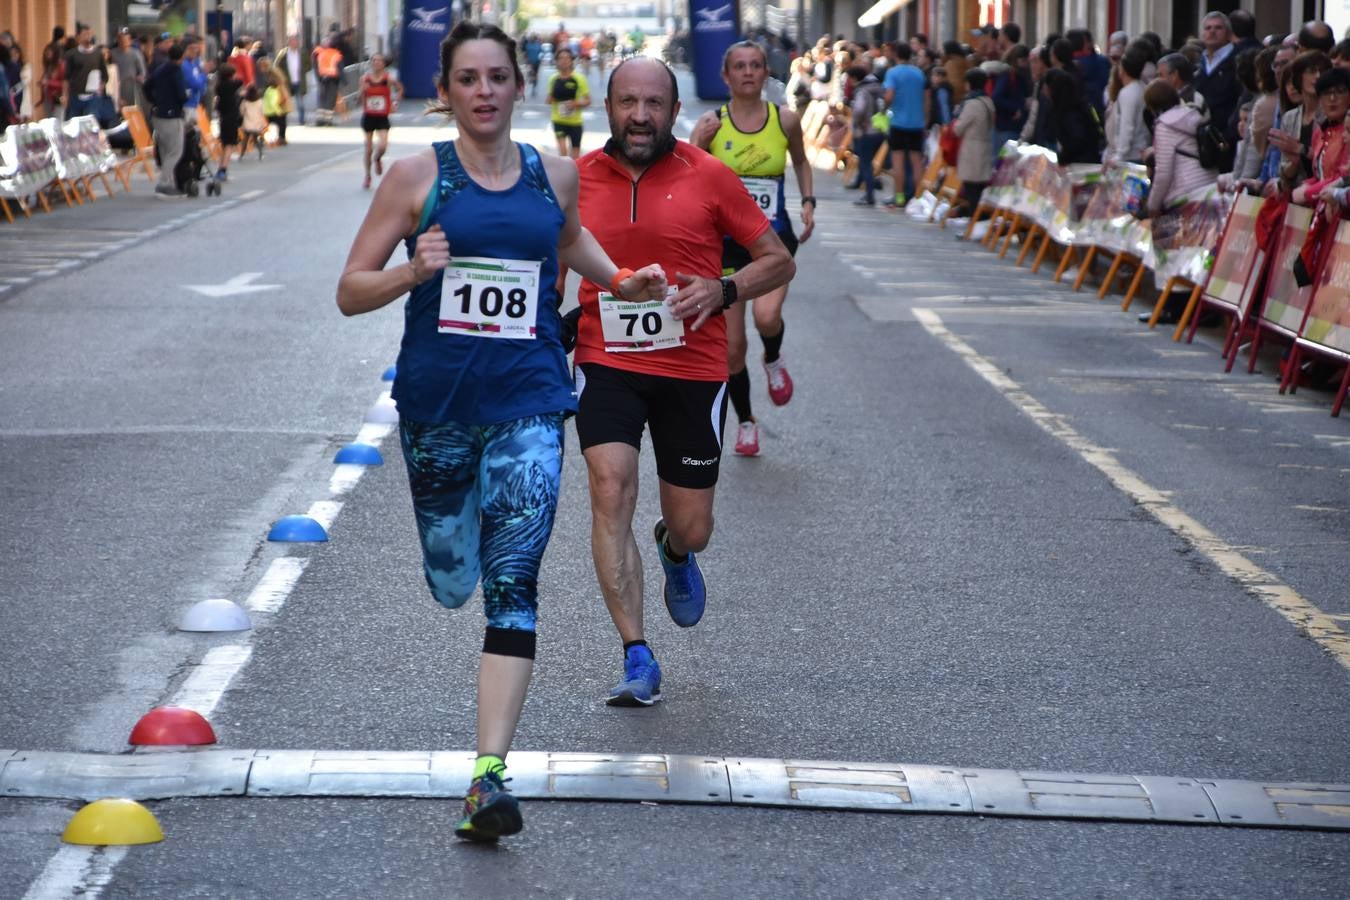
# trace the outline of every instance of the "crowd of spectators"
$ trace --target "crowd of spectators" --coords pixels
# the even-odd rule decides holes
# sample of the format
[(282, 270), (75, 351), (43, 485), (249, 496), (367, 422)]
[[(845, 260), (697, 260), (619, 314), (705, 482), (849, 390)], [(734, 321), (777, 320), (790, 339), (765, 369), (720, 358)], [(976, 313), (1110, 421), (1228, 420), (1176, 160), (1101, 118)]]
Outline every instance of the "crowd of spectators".
[[(870, 163), (882, 140), (888, 141), (896, 194), (887, 205), (900, 207), (912, 193), (921, 167), (941, 152), (944, 125), (961, 145), (955, 162), (962, 185), (961, 203), (973, 207), (989, 182), (1001, 149), (1010, 139), (1055, 150), (1060, 164), (1138, 164), (1147, 168), (1151, 188), (1140, 215), (1155, 215), (1210, 188), (1257, 193), (1277, 200), (1266, 205), (1273, 218), (1288, 202), (1317, 208), (1319, 214), (1338, 215), (1343, 205), (1350, 209), (1350, 151), (1343, 124), (1350, 97), (1350, 38), (1339, 42), (1326, 22), (1309, 21), (1297, 33), (1257, 36), (1251, 12), (1207, 12), (1198, 34), (1169, 49), (1158, 34), (1110, 33), (1103, 53), (1090, 31), (1077, 27), (1028, 45), (1018, 24), (974, 29), (964, 44), (950, 40), (935, 48), (924, 34), (913, 35), (907, 42), (862, 43), (824, 38), (791, 63), (787, 102), (800, 109), (813, 102), (829, 103), (827, 142), (850, 137), (860, 164), (852, 187), (865, 191), (860, 204), (871, 202), (874, 176)], [(888, 120), (878, 118), (853, 96), (875, 82), (883, 85)]]
[(305, 123), (304, 96), (311, 78), (317, 84), (316, 124), (330, 124), (341, 105), (339, 82), (344, 65), (357, 57), (352, 45), (355, 32), (334, 27), (311, 52), (305, 53), (294, 34), (275, 52), (260, 40), (244, 35), (209, 39), (194, 33), (141, 33), (122, 27), (110, 43), (100, 41), (89, 24), (77, 23), (70, 34), (61, 26), (54, 28), (51, 39), (32, 62), (9, 30), (0, 31), (0, 135), (11, 125), (50, 118), (60, 121), (91, 114), (108, 133), (114, 146), (130, 149), (131, 136), (124, 126), (124, 109), (137, 107), (152, 130), (162, 174), (156, 190), (164, 195), (183, 192), (171, 173), (192, 139), (203, 109), (206, 122), (216, 121), (219, 134), (216, 173), (227, 172), (231, 157), (241, 147), (285, 146), (288, 118), (296, 112)]

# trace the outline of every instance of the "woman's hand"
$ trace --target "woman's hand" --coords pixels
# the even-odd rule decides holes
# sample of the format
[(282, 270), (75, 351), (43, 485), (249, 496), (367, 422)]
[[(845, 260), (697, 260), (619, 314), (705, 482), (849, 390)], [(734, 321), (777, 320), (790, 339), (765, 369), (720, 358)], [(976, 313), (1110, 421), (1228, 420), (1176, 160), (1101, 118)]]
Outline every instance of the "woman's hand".
[(433, 276), (436, 272), (445, 268), (450, 260), (450, 249), (448, 241), (439, 225), (434, 225), (417, 237), (415, 252), (410, 264), (416, 283), (420, 284)]
[(1268, 143), (1275, 145), (1283, 154), (1298, 156), (1302, 154), (1302, 145), (1298, 138), (1279, 129), (1273, 128), (1268, 133)]
[(657, 300), (663, 300), (666, 294), (667, 278), (660, 264), (651, 264), (633, 272), (635, 273), (618, 284), (623, 299), (631, 302)]

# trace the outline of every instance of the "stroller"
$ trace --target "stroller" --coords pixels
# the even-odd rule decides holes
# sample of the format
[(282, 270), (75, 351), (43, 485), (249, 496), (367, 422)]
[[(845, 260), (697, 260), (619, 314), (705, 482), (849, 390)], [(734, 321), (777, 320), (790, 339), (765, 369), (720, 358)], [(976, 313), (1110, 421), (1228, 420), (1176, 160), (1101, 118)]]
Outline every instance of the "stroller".
[(217, 196), (221, 194), (221, 181), (216, 177), (209, 160), (203, 150), (199, 133), (196, 127), (189, 126), (184, 130), (183, 150), (179, 160), (174, 167), (174, 178), (176, 187), (191, 197), (199, 196), (199, 183), (205, 179), (207, 196)]

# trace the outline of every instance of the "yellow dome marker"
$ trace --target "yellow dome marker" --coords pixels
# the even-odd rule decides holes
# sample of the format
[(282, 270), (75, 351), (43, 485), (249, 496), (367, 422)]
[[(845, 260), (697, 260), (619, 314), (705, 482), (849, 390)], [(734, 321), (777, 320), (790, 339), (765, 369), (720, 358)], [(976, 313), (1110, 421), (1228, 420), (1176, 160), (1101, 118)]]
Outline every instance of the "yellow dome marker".
[(141, 804), (126, 798), (104, 798), (86, 805), (73, 816), (62, 835), (62, 840), (70, 844), (103, 846), (148, 844), (163, 841), (164, 835), (156, 817)]

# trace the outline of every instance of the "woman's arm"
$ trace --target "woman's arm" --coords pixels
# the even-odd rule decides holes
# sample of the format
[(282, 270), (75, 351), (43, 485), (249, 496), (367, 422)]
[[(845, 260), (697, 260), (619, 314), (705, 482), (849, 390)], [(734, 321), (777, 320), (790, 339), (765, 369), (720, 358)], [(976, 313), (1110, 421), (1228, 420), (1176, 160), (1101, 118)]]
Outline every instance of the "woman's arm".
[(1153, 149), (1155, 167), (1149, 191), (1147, 206), (1151, 215), (1161, 212), (1175, 175), (1176, 149), (1180, 136), (1177, 130), (1161, 122), (1156, 123)]
[(420, 209), (417, 198), (425, 196), (435, 179), (436, 161), (429, 151), (394, 163), (381, 183), (354, 240), (337, 288), (337, 305), (344, 315), (352, 316), (381, 308), (445, 268), (450, 258), (449, 244), (439, 226), (434, 226), (418, 236), (413, 260), (389, 269), (385, 266), (398, 243), (416, 228)]
[[(813, 180), (813, 171), (804, 151), (804, 139), (799, 116), (794, 112), (780, 105), (779, 110), (780, 124), (788, 140), (788, 148), (800, 193), (803, 198), (814, 197)], [(809, 239), (814, 228), (815, 203), (813, 199), (810, 203), (802, 202), (801, 217), (803, 230), (798, 240), (803, 243)]]
[[(620, 270), (612, 261), (591, 233), (580, 224), (578, 210), (579, 178), (575, 162), (567, 157), (541, 156), (553, 191), (563, 209), (565, 220), (559, 237), (558, 258), (562, 269), (575, 271), (588, 281), (603, 287), (609, 287)], [(650, 300), (663, 299), (665, 295), (666, 277), (658, 265), (650, 265), (626, 277), (618, 286), (621, 300)]]

